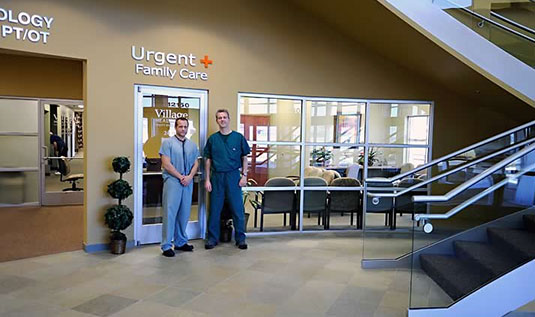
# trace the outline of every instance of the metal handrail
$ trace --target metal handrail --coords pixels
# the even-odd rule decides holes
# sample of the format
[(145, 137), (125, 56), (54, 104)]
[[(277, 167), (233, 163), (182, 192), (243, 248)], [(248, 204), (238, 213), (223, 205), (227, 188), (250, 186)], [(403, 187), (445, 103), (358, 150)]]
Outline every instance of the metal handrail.
[(454, 168), (443, 173), (430, 178), (426, 180), (415, 184), (402, 190), (395, 193), (368, 193), (367, 195), (371, 197), (397, 197), (407, 193), (416, 189), (427, 185), (439, 179), (446, 177), (459, 171), (467, 168), (487, 160), (505, 153), (533, 142), (535, 142), (535, 138), (531, 138), (510, 146), (477, 159), (460, 165)]
[(464, 7), (456, 7), (456, 8), (461, 10), (462, 11), (478, 18), (495, 26), (504, 30), (527, 40), (533, 43), (535, 43), (535, 39), (533, 39), (521, 33), (503, 25), (484, 16), (478, 13)]
[(415, 214), (414, 217), (415, 221), (434, 219), (447, 219), (451, 217), (475, 202), (493, 192), (497, 189), (502, 187), (512, 180), (514, 180), (535, 169), (535, 163), (531, 164), (520, 172), (513, 175), (514, 176), (509, 176), (504, 179), (467, 200), (461, 204), (453, 208), (445, 214)]
[(493, 16), (499, 19), (516, 27), (522, 30), (532, 34), (535, 35), (535, 30), (532, 29), (526, 26), (515, 21), (505, 17), (493, 11), (490, 11), (491, 16)]
[(506, 158), (492, 166), (486, 169), (486, 170), (474, 177), (456, 187), (444, 195), (416, 195), (412, 197), (413, 202), (445, 202), (451, 199), (485, 178), (491, 175), (498, 170), (503, 168), (509, 164), (531, 152), (535, 150), (535, 144), (533, 144), (528, 146), (516, 153)]
[(62, 156), (58, 157), (50, 156), (45, 156), (41, 159), (45, 160), (48, 159), (66, 159), (70, 160), (77, 159), (84, 159), (84, 157), (66, 157)]
[(480, 14), (466, 8), (460, 8), (460, 10), (476, 17), (497, 27), (507, 31), (530, 42), (535, 43), (535, 39), (532, 38), (510, 28), (503, 25), (484, 16)]
[(399, 174), (390, 178), (367, 178), (366, 181), (371, 182), (385, 183), (389, 182), (391, 183), (397, 180), (404, 178), (417, 172), (428, 168), (458, 155), (494, 141), (501, 138), (529, 127), (535, 125), (535, 120), (501, 133), (456, 151), (433, 160), (430, 162), (415, 168), (411, 170), (401, 174)]

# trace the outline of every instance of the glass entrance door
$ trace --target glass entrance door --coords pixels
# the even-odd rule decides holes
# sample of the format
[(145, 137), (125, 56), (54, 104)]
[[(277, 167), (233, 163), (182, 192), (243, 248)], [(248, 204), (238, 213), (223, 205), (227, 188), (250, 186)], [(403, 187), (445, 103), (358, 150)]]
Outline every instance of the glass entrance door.
[[(134, 184), (135, 198), (134, 210), (135, 214), (135, 240), (140, 244), (157, 243), (161, 241), (161, 228), (163, 212), (162, 203), (162, 194), (163, 186), (161, 162), (159, 152), (163, 139), (175, 136), (174, 124), (178, 117), (186, 117), (189, 122), (189, 129), (186, 137), (196, 143), (201, 151), (205, 142), (206, 134), (206, 111), (207, 91), (163, 87), (143, 86), (136, 86), (136, 137), (135, 180)], [(205, 218), (204, 191), (201, 180), (202, 173), (200, 171), (194, 179), (194, 186), (191, 211), (187, 231), (190, 239), (203, 238)]]
[(40, 164), (41, 176), (41, 199), (42, 205), (62, 205), (83, 204), (84, 160), (83, 116), (84, 106), (81, 101), (49, 100), (40, 100), (40, 130), (41, 160)]

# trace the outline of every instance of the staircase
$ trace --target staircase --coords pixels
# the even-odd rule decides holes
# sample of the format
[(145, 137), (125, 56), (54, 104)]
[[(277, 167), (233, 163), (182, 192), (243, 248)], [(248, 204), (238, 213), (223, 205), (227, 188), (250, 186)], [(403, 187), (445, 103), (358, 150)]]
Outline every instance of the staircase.
[(478, 289), (484, 285), (498, 278), (508, 272), (535, 258), (535, 214), (522, 215), (523, 228), (509, 228), (491, 227), (487, 228), (487, 242), (459, 241), (454, 241), (454, 255), (447, 255), (425, 254), (420, 255), (420, 262), (424, 271), (455, 301)]

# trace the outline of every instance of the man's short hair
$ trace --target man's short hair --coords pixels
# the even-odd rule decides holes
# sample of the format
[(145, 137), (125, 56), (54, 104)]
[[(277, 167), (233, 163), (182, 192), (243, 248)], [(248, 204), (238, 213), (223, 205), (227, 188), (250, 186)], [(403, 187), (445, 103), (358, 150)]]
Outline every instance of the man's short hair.
[(227, 114), (227, 118), (230, 119), (230, 115), (227, 109), (218, 109), (216, 112), (215, 116), (217, 120), (217, 118), (219, 113), (225, 113)]
[(187, 118), (183, 117), (180, 117), (176, 119), (175, 122), (175, 129), (178, 125), (178, 122), (181, 121), (186, 121), (187, 123), (188, 128), (189, 126), (189, 120)]

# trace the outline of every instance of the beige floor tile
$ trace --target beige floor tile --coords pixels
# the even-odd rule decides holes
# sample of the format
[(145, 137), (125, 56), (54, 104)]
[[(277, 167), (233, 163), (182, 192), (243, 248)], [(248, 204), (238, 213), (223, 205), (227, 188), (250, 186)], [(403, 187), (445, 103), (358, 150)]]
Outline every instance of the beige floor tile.
[(19, 260), (0, 263), (0, 272), (4, 274), (20, 276), (27, 277), (27, 275), (36, 270), (43, 269), (41, 268), (45, 267), (49, 265), (44, 265), (33, 261), (33, 259), (26, 259), (22, 260)]
[[(83, 313), (70, 309), (102, 296), (119, 296), (128, 301), (139, 301), (116, 312), (116, 316), (331, 316), (406, 316), (407, 303), (400, 298), (407, 297), (410, 272), (406, 270), (363, 270), (360, 265), (362, 257), (362, 234), (356, 232), (319, 233), (252, 237), (247, 240), (251, 248), (246, 251), (239, 250), (232, 244), (223, 244), (210, 251), (204, 250), (202, 240), (192, 241), (196, 248), (192, 253), (180, 253), (172, 259), (162, 257), (158, 245), (146, 246), (129, 250), (125, 255), (117, 256), (108, 253), (88, 254), (78, 251), (10, 262), (0, 263), (0, 278), (18, 277), (3, 286), (11, 290), (6, 294), (0, 294), (0, 316), (16, 313), (20, 316), (36, 316), (42, 309), (44, 316), (88, 316)], [(444, 293), (437, 291), (438, 286), (423, 274), (413, 291), (428, 303), (443, 300)], [(398, 246), (404, 247), (405, 243), (403, 239)], [(24, 283), (29, 275), (31, 283)], [(396, 245), (387, 247), (394, 251)]]
[(212, 315), (200, 312), (182, 309), (175, 309), (174, 311), (163, 316), (164, 317), (208, 317), (212, 316)]
[(137, 281), (115, 290), (110, 293), (111, 294), (137, 300), (144, 299), (159, 292), (168, 287), (167, 285), (148, 283), (140, 281)]
[(16, 306), (12, 306), (11, 309), (8, 309), (2, 312), (2, 317), (17, 317), (21, 316), (28, 317), (56, 317), (65, 310), (65, 308), (53, 305), (41, 303), (35, 301), (25, 300), (17, 300)]
[(175, 312), (175, 308), (164, 304), (148, 301), (140, 301), (110, 316), (117, 317), (155, 317), (166, 316), (171, 314)]
[(189, 302), (199, 295), (201, 294), (201, 292), (188, 289), (182, 289), (173, 287), (169, 287), (145, 299), (145, 301), (155, 302), (158, 303), (173, 307), (179, 307)]
[(407, 292), (401, 292), (393, 290), (389, 290), (387, 291), (386, 291), (381, 302), (379, 306), (384, 308), (388, 308), (399, 309), (407, 308), (409, 304), (409, 293)]
[(57, 317), (93, 317), (96, 315), (88, 314), (84, 313), (73, 310), (66, 310), (57, 315)]
[(344, 288), (344, 285), (319, 281), (310, 281), (297, 290), (288, 300), (284, 302), (282, 306), (283, 308), (292, 309), (304, 312), (317, 313), (325, 313), (331, 306), (342, 292)]
[(106, 317), (118, 312), (132, 305), (137, 301), (129, 299), (123, 297), (107, 294), (105, 294), (74, 307), (71, 309), (81, 312), (95, 315), (103, 317)]
[(322, 281), (334, 283), (344, 284), (348, 284), (353, 274), (349, 272), (345, 271), (334, 270), (325, 268), (320, 270), (310, 278), (313, 280)]
[(0, 275), (0, 294), (6, 294), (35, 285), (37, 281), (27, 278), (18, 276), (4, 275)]

